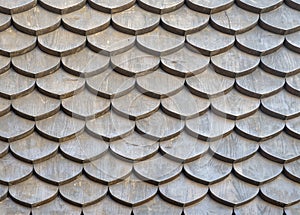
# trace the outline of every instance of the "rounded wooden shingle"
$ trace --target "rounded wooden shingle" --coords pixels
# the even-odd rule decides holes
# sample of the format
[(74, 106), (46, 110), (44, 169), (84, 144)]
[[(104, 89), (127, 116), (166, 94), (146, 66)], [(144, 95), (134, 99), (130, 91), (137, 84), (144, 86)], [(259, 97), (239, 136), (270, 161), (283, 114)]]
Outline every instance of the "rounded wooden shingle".
[(111, 17), (110, 15), (93, 9), (87, 5), (84, 6), (84, 7), (76, 11), (62, 16), (62, 18), (63, 26), (67, 29), (75, 33), (83, 35), (88, 35), (96, 33), (103, 30), (109, 26), (110, 24)]
[(91, 6), (92, 7), (100, 11), (107, 13), (115, 13), (120, 12), (127, 9), (131, 7), (135, 4), (135, 0), (88, 0), (88, 2)]
[(216, 30), (209, 25), (207, 27), (200, 31), (186, 36), (186, 39), (187, 43), (193, 47), (201, 53), (208, 56), (216, 55), (220, 53), (224, 52), (230, 49), (234, 44), (235, 40), (234, 36), (223, 33)]
[(284, 208), (285, 213), (286, 215), (290, 215), (297, 214), (299, 212), (300, 208), (300, 202), (297, 203), (292, 205)]
[(184, 3), (184, 0), (168, 0), (162, 1), (144, 0), (139, 0), (137, 1), (140, 6), (146, 10), (147, 10), (153, 13), (163, 14), (171, 12), (176, 10), (181, 7)]
[(184, 172), (188, 177), (197, 182), (203, 184), (209, 184), (221, 181), (227, 176), (231, 173), (232, 168), (232, 164), (231, 164), (218, 160), (208, 153), (207, 153), (203, 155), (203, 156), (196, 160), (191, 162), (187, 163), (184, 164)]
[(93, 50), (94, 51), (101, 54), (108, 55), (113, 55), (121, 53), (126, 51), (133, 47), (135, 43), (136, 37), (137, 36), (130, 35), (120, 32), (116, 30), (112, 27), (108, 27), (108, 28), (98, 33), (90, 35), (87, 36), (87, 46)]
[(10, 186), (9, 191), (9, 193), (12, 199), (18, 203), (24, 205), (28, 207), (35, 207), (51, 201), (56, 198), (56, 197), (58, 193), (58, 187), (44, 182), (40, 180), (37, 177), (33, 176), (23, 182)]
[(295, 9), (300, 10), (300, 1), (298, 0), (286, 0), (285, 3), (286, 4), (291, 7)]
[(59, 142), (65, 141), (70, 139), (74, 137), (78, 134), (83, 131), (85, 124), (85, 122), (75, 118), (73, 118), (67, 115), (62, 112), (58, 112), (58, 113), (50, 117), (36, 122), (36, 128), (39, 133), (46, 138), (52, 140)]
[(66, 72), (62, 69), (60, 69), (56, 71), (56, 72), (41, 78), (38, 78), (36, 82), (37, 87), (39, 91), (48, 96), (59, 99), (63, 99), (72, 96), (77, 93), (83, 89), (85, 83), (84, 79), (80, 77), (74, 76)]
[(114, 184), (123, 180), (129, 176), (132, 170), (133, 165), (130, 163), (123, 160), (119, 159), (108, 152), (98, 159), (84, 164), (84, 171), (87, 176), (95, 181), (105, 184), (109, 185)]
[(57, 56), (65, 56), (71, 54), (73, 54), (80, 50), (85, 46), (86, 38), (85, 36), (79, 35), (69, 31), (61, 27), (49, 33), (45, 34), (42, 35), (38, 37), (38, 44), (40, 49), (49, 54)]
[(82, 172), (82, 164), (77, 163), (72, 161), (65, 158), (60, 154), (58, 154), (53, 157), (45, 161), (34, 164), (34, 170), (38, 177), (42, 179), (43, 181), (56, 185), (60, 185), (65, 184), (71, 181), (81, 174)]
[(34, 7), (37, 3), (37, 0), (16, 0), (12, 1), (2, 0), (0, 2), (0, 12), (4, 13), (9, 14), (19, 13), (30, 9)]
[(206, 26), (208, 25), (209, 17), (210, 16), (206, 14), (202, 14), (192, 10), (185, 6), (180, 7), (182, 8), (176, 10), (176, 11), (162, 15), (161, 19), (162, 21), (162, 26), (169, 31), (180, 35), (184, 35), (194, 33), (200, 30)]
[(30, 213), (31, 209), (16, 203), (10, 198), (7, 198), (0, 202), (0, 211), (4, 214), (12, 215), (15, 214), (30, 215)]
[(4, 73), (6, 71), (10, 68), (10, 64), (11, 60), (9, 57), (1, 56), (0, 54), (0, 74)]
[(90, 77), (94, 75), (98, 74), (104, 71), (108, 68), (110, 59), (108, 56), (105, 56), (98, 53), (96, 53), (87, 48), (84, 48), (84, 49), (76, 53), (62, 58), (61, 61), (65, 70), (70, 73), (77, 76), (84, 77)]
[(237, 0), (236, 3), (238, 6), (246, 10), (257, 13), (262, 13), (271, 11), (280, 6), (283, 2), (283, 0), (269, 0), (261, 1), (243, 0)]
[(86, 0), (69, 0), (66, 2), (59, 0), (40, 0), (39, 2), (41, 6), (50, 11), (61, 14), (69, 13), (79, 9), (85, 5), (86, 4)]
[(26, 76), (30, 77), (39, 78), (50, 74), (58, 69), (60, 65), (60, 58), (55, 56), (50, 55), (42, 51), (38, 48), (36, 48), (31, 51), (25, 54), (18, 56), (12, 58), (12, 65), (15, 70), (19, 73)]
[(300, 161), (298, 158), (297, 160), (287, 163), (284, 164), (285, 175), (291, 179), (297, 182), (300, 182), (300, 171), (299, 169)]
[(1, 13), (0, 16), (0, 30), (2, 31), (9, 27), (11, 24), (11, 16), (6, 14)]
[(126, 10), (119, 13), (116, 13), (112, 15), (112, 26), (117, 30), (128, 34), (135, 35), (143, 34), (149, 32), (153, 30), (159, 25), (160, 17), (159, 15), (151, 13), (142, 9), (139, 6), (135, 5), (134, 6)]
[(11, 107), (11, 101), (7, 99), (1, 98), (0, 96), (0, 116), (2, 116), (6, 114), (10, 111)]
[(234, 4), (234, 1), (232, 0), (192, 0), (187, 0), (186, 4), (187, 4), (188, 7), (199, 12), (210, 14), (215, 13), (220, 11), (225, 10), (230, 7)]
[(0, 184), (0, 201), (5, 199), (7, 197), (8, 193), (8, 186), (7, 186)]
[(9, 152), (10, 144), (6, 142), (0, 141), (0, 158), (4, 156)]
[(19, 159), (30, 163), (36, 163), (42, 161), (44, 161), (51, 157), (57, 152), (59, 145), (58, 143), (49, 140), (42, 137), (35, 132), (28, 136), (19, 140), (10, 143), (10, 149), (12, 154)]
[(297, 75), (293, 75), (291, 76), (286, 78), (286, 84), (285, 88), (291, 93), (298, 96), (300, 95), (300, 73), (295, 74)]
[(247, 31), (254, 27), (257, 23), (259, 19), (259, 15), (242, 9), (235, 5), (234, 5), (228, 9), (225, 10), (211, 15), (211, 25), (216, 29), (225, 33), (232, 34), (239, 34)]
[(14, 14), (12, 17), (13, 22), (15, 27), (19, 30), (27, 34), (35, 35), (39, 35), (51, 32), (59, 27), (61, 22), (61, 16), (57, 14), (52, 13), (39, 6), (35, 7), (22, 13)]
[(0, 54), (6, 56), (11, 57), (21, 55), (26, 53), (32, 50), (36, 45), (37, 38), (34, 36), (28, 35), (21, 32), (17, 30), (13, 27), (12, 26), (1, 32), (0, 33)]
[(286, 36), (285, 45), (285, 46), (294, 51), (299, 53), (300, 55), (300, 43), (299, 39), (300, 33), (298, 30), (297, 32), (290, 34)]
[(296, 138), (300, 138), (300, 116), (297, 117), (289, 120), (287, 120), (286, 124), (286, 128), (288, 133)]
[(255, 155), (248, 159), (247, 160), (236, 163), (233, 164), (234, 169), (237, 176), (245, 181), (255, 185), (259, 185), (267, 182), (270, 181), (276, 177), (282, 172), (283, 168), (282, 164), (279, 164), (271, 161), (264, 157), (258, 153), (255, 154)]

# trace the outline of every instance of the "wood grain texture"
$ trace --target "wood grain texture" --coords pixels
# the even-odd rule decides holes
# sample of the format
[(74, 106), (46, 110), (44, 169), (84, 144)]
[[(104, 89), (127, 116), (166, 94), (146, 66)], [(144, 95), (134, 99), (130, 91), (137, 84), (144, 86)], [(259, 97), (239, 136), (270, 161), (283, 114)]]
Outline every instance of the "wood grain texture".
[(295, 33), (290, 34), (286, 36), (285, 45), (285, 46), (294, 51), (300, 53), (300, 41), (299, 43), (298, 39), (300, 35), (299, 32), (295, 32)]
[(153, 13), (163, 14), (171, 12), (178, 9), (179, 8), (184, 4), (184, 1), (182, 0), (168, 0), (161, 2), (162, 1), (146, 0), (138, 0), (138, 4), (144, 9), (149, 11)]
[(1, 0), (0, 3), (0, 10), (2, 13), (11, 14), (22, 12), (28, 10), (33, 7), (37, 4), (37, 0), (21, 0), (11, 1)]
[(285, 175), (291, 179), (297, 182), (299, 182), (300, 180), (300, 175), (299, 166), (300, 162), (298, 158), (297, 160), (284, 164)]
[(10, 26), (11, 22), (11, 16), (6, 14), (1, 13), (0, 16), (0, 29), (1, 31), (4, 30)]
[(211, 15), (211, 25), (218, 30), (229, 34), (237, 34), (245, 32), (254, 27), (257, 23), (259, 19), (259, 15), (254, 13), (249, 12), (240, 8), (235, 5), (221, 12), (216, 13)]
[(203, 156), (196, 160), (188, 163), (184, 164), (184, 171), (187, 176), (193, 180), (199, 183), (205, 184), (206, 185), (217, 182), (223, 180), (226, 176), (230, 175), (232, 169), (232, 165), (228, 163), (218, 160), (208, 153), (207, 153), (203, 155)]
[(198, 11), (198, 12), (210, 14), (218, 12), (226, 9), (232, 6), (234, 2), (233, 0), (220, 0), (222, 1), (216, 0), (212, 0), (214, 1), (208, 0), (187, 0), (187, 6), (194, 10)]
[(283, 2), (283, 0), (270, 0), (264, 1), (254, 2), (251, 0), (237, 0), (236, 3), (238, 6), (244, 9), (255, 13), (259, 13), (268, 12), (280, 6)]
[(161, 16), (162, 24), (163, 27), (169, 31), (181, 35), (185, 35), (197, 32), (203, 28), (208, 25), (209, 17), (207, 14), (202, 14), (197, 12), (190, 9), (184, 5), (179, 9), (173, 12), (165, 14)]
[(10, 146), (10, 144), (6, 142), (0, 141), (0, 158), (7, 154)]
[[(15, 27), (19, 30), (27, 34), (34, 35), (40, 35), (51, 32), (59, 27), (61, 22), (61, 16), (50, 12), (39, 6), (35, 7), (22, 13), (14, 14), (12, 17), (13, 22)], [(47, 19), (44, 18), (47, 17)]]
[(160, 65), (163, 70), (171, 74), (181, 77), (186, 77), (199, 74), (200, 73), (204, 71), (207, 67), (209, 63), (209, 58), (199, 53), (198, 52), (198, 51), (194, 49), (190, 50), (184, 47), (178, 51), (169, 55), (161, 57), (161, 65)]
[(115, 13), (120, 12), (127, 9), (131, 7), (135, 4), (135, 0), (88, 0), (88, 3), (94, 8), (100, 11), (107, 13)]
[(34, 176), (31, 177), (23, 182), (10, 186), (9, 192), (12, 199), (18, 203), (24, 205), (28, 207), (35, 207), (43, 204), (48, 202), (52, 200), (57, 196), (58, 192), (58, 187), (44, 182), (40, 180)]
[(19, 214), (30, 215), (30, 208), (25, 207), (16, 203), (9, 198), (6, 198), (6, 199), (0, 202), (0, 210), (5, 214), (9, 214), (7, 215), (14, 214)]
[(0, 74), (4, 73), (6, 71), (10, 68), (10, 59), (11, 58), (0, 55)]
[(300, 204), (298, 203), (295, 204), (291, 206), (285, 207), (284, 210), (286, 214), (286, 215), (290, 215), (294, 214), (298, 212), (300, 208)]
[(210, 26), (207, 26), (207, 27), (200, 31), (186, 36), (186, 39), (187, 43), (196, 49), (201, 53), (208, 56), (216, 55), (220, 53), (224, 52), (231, 48), (234, 44), (235, 38), (231, 35), (225, 34), (216, 30)]
[(286, 78), (286, 84), (285, 88), (290, 92), (293, 94), (297, 95), (298, 97), (300, 94), (300, 83), (299, 85), (300, 77), (300, 73), (297, 74)]
[(157, 27), (159, 25), (160, 17), (159, 15), (151, 13), (142, 9), (139, 6), (135, 5), (134, 6), (126, 10), (119, 13), (116, 13), (112, 15), (112, 26), (119, 31), (123, 32), (124, 33), (135, 35), (143, 34), (151, 31)]
[(63, 2), (59, 0), (41, 0), (39, 3), (46, 9), (53, 12), (63, 14), (72, 12), (79, 9), (85, 5), (86, 1), (87, 0), (68, 0), (67, 2)]
[(10, 111), (11, 105), (11, 101), (7, 99), (1, 98), (0, 96), (0, 116), (2, 116), (6, 114)]
[(77, 76), (84, 77), (90, 77), (94, 75), (98, 74), (104, 71), (108, 68), (109, 64), (109, 57), (96, 53), (87, 48), (84, 48), (84, 49), (72, 55), (67, 56), (63, 57), (61, 61), (65, 70), (70, 73)]
[(34, 168), (35, 172), (40, 178), (48, 183), (50, 183), (56, 185), (60, 185), (65, 184), (71, 181), (81, 174), (82, 172), (82, 165), (78, 163), (76, 163), (63, 157), (61, 154), (58, 154), (53, 157), (45, 161), (38, 163), (34, 164)]
[(299, 0), (288, 0), (284, 3), (291, 7), (298, 10), (300, 9), (300, 4)]
[(300, 123), (299, 119), (300, 117), (296, 117), (296, 118), (291, 119), (286, 122), (286, 125), (287, 133), (299, 139), (300, 135)]
[(7, 186), (0, 184), (0, 200), (3, 200), (7, 197), (8, 193), (8, 186)]
[(50, 157), (51, 157), (57, 152), (59, 145), (58, 143), (48, 140), (42, 137), (35, 132), (26, 137), (19, 140), (15, 141), (10, 144), (10, 149), (12, 154), (19, 159), (30, 163), (35, 163), (46, 160)]

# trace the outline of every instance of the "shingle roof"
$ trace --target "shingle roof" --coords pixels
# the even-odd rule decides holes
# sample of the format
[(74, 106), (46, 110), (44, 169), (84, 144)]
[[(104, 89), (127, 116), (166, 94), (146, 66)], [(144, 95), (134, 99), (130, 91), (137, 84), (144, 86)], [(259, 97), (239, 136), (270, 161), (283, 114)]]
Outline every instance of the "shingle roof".
[(0, 0), (0, 214), (70, 214), (75, 215), (106, 214), (143, 215), (150, 214), (173, 215), (236, 214), (293, 215), (300, 214), (300, 16), (300, 0), (266, 0), (262, 1), (242, 0), (166, 0), (162, 1), (144, 0)]

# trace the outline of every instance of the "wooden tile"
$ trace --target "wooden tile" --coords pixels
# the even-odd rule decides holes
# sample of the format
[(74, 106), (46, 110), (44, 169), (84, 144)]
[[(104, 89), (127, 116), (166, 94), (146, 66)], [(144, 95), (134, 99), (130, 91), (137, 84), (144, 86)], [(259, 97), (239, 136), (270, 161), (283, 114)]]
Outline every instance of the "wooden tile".
[(285, 83), (285, 79), (284, 78), (273, 75), (264, 71), (259, 67), (256, 70), (249, 74), (244, 76), (238, 77), (236, 79), (236, 89), (246, 95), (257, 98), (264, 98), (273, 95), (277, 93), (283, 88)]
[(160, 68), (155, 71), (151, 73), (144, 76), (139, 77), (138, 76), (136, 81), (138, 90), (144, 94), (155, 98), (165, 98), (165, 97), (173, 95), (181, 90), (184, 86), (184, 79), (182, 78), (171, 75), (165, 72), (161, 69)]
[(214, 55), (224, 52), (230, 49), (234, 44), (235, 38), (231, 35), (225, 34), (216, 30), (209, 25), (209, 26), (200, 31), (186, 36), (186, 39), (187, 43), (193, 47), (201, 53), (205, 55), (211, 56)]
[(214, 70), (210, 65), (205, 71), (197, 75), (193, 76), (192, 76), (186, 79), (186, 83), (189, 90), (194, 94), (205, 98), (209, 98), (218, 96), (223, 95), (231, 90), (234, 84), (235, 80), (235, 79), (224, 76), (217, 73)]
[(151, 13), (142, 9), (139, 6), (135, 5), (134, 6), (126, 10), (119, 13), (116, 13), (112, 15), (112, 25), (116, 30), (129, 34), (136, 35), (143, 34), (149, 32), (153, 30), (159, 25), (160, 17), (159, 15)]
[(5, 98), (8, 99), (14, 99), (27, 94), (34, 90), (35, 84), (35, 80), (31, 78), (25, 77), (19, 74), (15, 71), (13, 69), (9, 69), (8, 71), (2, 74), (0, 74), (0, 96)]
[[(12, 18), (14, 25), (17, 29), (27, 34), (35, 35), (39, 35), (51, 32), (59, 27), (61, 22), (61, 16), (50, 12), (46, 10), (38, 5), (38, 6), (24, 12), (16, 14), (13, 15)], [(47, 17), (47, 19), (44, 18)]]
[(41, 120), (36, 122), (36, 128), (37, 130), (40, 134), (48, 139), (60, 142), (68, 140), (74, 137), (78, 134), (83, 131), (85, 123), (85, 122), (75, 118), (73, 118), (61, 112), (57, 113), (57, 114), (46, 119)]
[(8, 186), (7, 186), (0, 184), (0, 200), (3, 200), (7, 197), (8, 193)]
[(254, 215), (260, 214), (271, 215), (281, 215), (283, 214), (283, 210), (282, 208), (269, 203), (264, 201), (259, 197), (257, 197), (250, 202), (244, 205), (239, 206), (234, 208), (234, 211), (236, 215), (241, 215), (245, 214)]
[(0, 54), (0, 74), (4, 73), (6, 71), (10, 68), (10, 64), (11, 60), (9, 57), (1, 56)]
[(153, 13), (163, 14), (171, 12), (176, 10), (181, 7), (184, 3), (184, 1), (182, 0), (168, 0), (161, 2), (162, 1), (144, 0), (139, 0), (137, 1), (140, 6), (146, 10), (147, 10)]
[(0, 116), (2, 116), (6, 114), (10, 111), (11, 107), (11, 101), (7, 99), (1, 98), (0, 96)]
[[(187, 119), (195, 117), (202, 114), (209, 108), (210, 104), (209, 100), (193, 95), (186, 87), (176, 94), (161, 100), (162, 110), (169, 115), (180, 119)], [(191, 105), (185, 105), (189, 103)]]
[(287, 34), (298, 31), (300, 27), (300, 22), (299, 18), (300, 12), (284, 4), (281, 5), (283, 6), (281, 6), (276, 9), (266, 13), (262, 13), (260, 19), (260, 25), (267, 30), (278, 34)]
[(250, 54), (257, 55), (257, 56), (270, 54), (276, 50), (281, 47), (284, 41), (284, 36), (276, 34), (270, 32), (265, 30), (258, 26), (255, 26), (254, 28), (242, 34), (237, 35), (236, 37), (237, 47), (243, 51), (244, 51)]
[(33, 132), (35, 123), (31, 121), (27, 120), (16, 115), (12, 112), (9, 112), (9, 113), (5, 115), (0, 117), (0, 140), (6, 141), (7, 142), (11, 142), (22, 138), (25, 137)]
[(158, 142), (154, 140), (148, 139), (136, 132), (134, 132), (128, 136), (116, 141), (110, 143), (110, 148), (112, 152), (126, 159), (133, 160), (133, 161), (144, 160), (148, 159), (148, 158), (157, 153), (159, 146)]
[(92, 92), (102, 97), (107, 98), (112, 98), (119, 97), (123, 95), (125, 95), (133, 89), (135, 85), (135, 78), (122, 75), (114, 71), (113, 70), (112, 68), (108, 68), (108, 69), (101, 73), (92, 77), (86, 79), (87, 88)]
[(177, 136), (169, 140), (164, 141), (160, 142), (160, 149), (164, 152), (166, 157), (167, 156), (173, 159), (182, 162), (189, 162), (199, 158), (201, 156), (209, 149), (209, 145), (208, 143), (193, 137), (189, 135), (184, 131)]
[(73, 54), (82, 49), (85, 45), (86, 38), (85, 37), (66, 30), (64, 28), (60, 27), (59, 28), (49, 33), (45, 34), (42, 35), (38, 37), (38, 44), (40, 49), (49, 54), (57, 56), (65, 56), (71, 54)]
[(52, 184), (59, 185), (65, 184), (71, 181), (77, 177), (82, 173), (82, 165), (78, 163), (72, 161), (65, 158), (60, 154), (58, 154), (53, 157), (45, 161), (38, 163), (34, 164), (34, 168), (35, 172), (42, 180)]
[(32, 177), (25, 181), (17, 184), (15, 185), (10, 186), (9, 191), (10, 196), (15, 202), (19, 203), (28, 207), (35, 207), (43, 204), (48, 202), (52, 200), (57, 197), (58, 191), (58, 187), (50, 184), (48, 184), (40, 180), (34, 176), (32, 176)]
[(223, 75), (233, 77), (243, 76), (252, 72), (256, 69), (260, 62), (260, 58), (246, 53), (241, 51), (234, 47), (233, 48), (226, 52), (212, 57), (211, 61), (216, 71), (217, 72)]
[(11, 1), (1, 0), (0, 3), (0, 12), (8, 14), (20, 13), (21, 12), (28, 10), (33, 7), (37, 4), (37, 0), (21, 0)]
[(245, 203), (255, 198), (259, 191), (259, 189), (257, 186), (249, 184), (236, 178), (233, 174), (230, 174), (227, 178), (220, 182), (209, 186), (212, 195), (215, 199), (219, 201), (223, 204), (230, 206), (237, 206)]
[(53, 12), (63, 14), (72, 12), (79, 9), (85, 5), (86, 1), (87, 0), (68, 0), (67, 2), (63, 2), (59, 0), (40, 0), (40, 2), (39, 3), (46, 9)]
[(113, 99), (111, 102), (112, 104), (112, 108), (118, 113), (127, 118), (135, 120), (147, 117), (158, 110), (160, 105), (160, 100), (155, 98), (149, 97), (141, 93), (135, 89), (134, 89), (122, 97), (121, 97)]
[(60, 149), (62, 154), (66, 157), (77, 162), (89, 162), (98, 158), (104, 153), (108, 150), (108, 144), (102, 140), (100, 140), (84, 132), (84, 133), (81, 134), (76, 136), (76, 138), (70, 140), (62, 143), (60, 145)]
[(247, 11), (240, 8), (235, 5), (221, 12), (216, 13), (211, 15), (211, 25), (218, 30), (229, 34), (237, 34), (245, 32), (249, 30), (254, 27), (257, 23), (259, 19), (259, 15)]
[(39, 78), (50, 74), (58, 69), (60, 65), (60, 58), (47, 54), (39, 49), (40, 48), (36, 48), (31, 51), (25, 54), (18, 56), (12, 58), (12, 64), (14, 69), (19, 73), (26, 76), (30, 77)]
[(156, 155), (144, 161), (139, 162), (134, 164), (134, 170), (137, 175), (141, 180), (154, 184), (160, 184), (168, 182), (174, 179), (175, 178), (181, 173), (182, 169), (182, 164), (168, 159), (164, 156), (160, 154), (156, 154)]
[(53, 115), (59, 111), (60, 109), (60, 101), (46, 96), (42, 94), (35, 90), (31, 93), (25, 96), (16, 99), (12, 101), (12, 107), (17, 114), (25, 118), (32, 120), (39, 120), (44, 119)]
[(159, 185), (159, 191), (163, 198), (170, 203), (182, 206), (186, 206), (191, 205), (203, 198), (207, 194), (208, 190), (208, 186), (203, 185), (195, 182), (187, 178), (184, 174), (180, 174), (177, 178), (165, 184)]
[(152, 138), (155, 140), (160, 140), (160, 141), (169, 139), (177, 135), (183, 130), (184, 126), (184, 121), (182, 120), (171, 117), (165, 114), (161, 111), (160, 110), (147, 117), (136, 121), (136, 128), (138, 132), (146, 136), (147, 137)]
[(30, 213), (31, 209), (18, 204), (11, 200), (10, 198), (7, 198), (0, 202), (0, 211), (5, 214), (9, 215), (18, 214), (26, 215), (30, 215)]
[(129, 8), (135, 4), (135, 0), (88, 0), (88, 3), (94, 8), (100, 11), (107, 13), (115, 13), (120, 12)]
[(59, 99), (63, 99), (72, 96), (82, 90), (86, 81), (83, 78), (74, 76), (66, 72), (62, 69), (60, 67), (60, 69), (56, 71), (56, 72), (44, 77), (40, 78), (37, 79), (36, 84), (38, 88), (39, 91), (48, 96), (53, 97)]
[(10, 144), (6, 142), (0, 141), (0, 158), (7, 154), (9, 150), (10, 146)]
[(232, 0), (221, 0), (223, 1), (216, 0), (210, 1), (212, 0), (187, 0), (186, 5), (192, 9), (200, 12), (209, 14), (218, 12), (226, 9), (233, 5), (234, 1)]
[(237, 0), (236, 3), (238, 6), (244, 9), (252, 12), (259, 13), (268, 12), (280, 6), (283, 2), (283, 0), (270, 0), (264, 1), (254, 2), (251, 0)]
[(134, 46), (136, 37), (132, 35), (125, 34), (116, 30), (112, 27), (108, 27), (108, 28), (98, 33), (92, 35), (88, 35), (87, 38), (87, 46), (93, 50), (93, 51), (106, 55), (113, 55), (124, 52), (128, 50)]
[(220, 181), (222, 181), (225, 177), (229, 175), (232, 169), (232, 165), (228, 163), (218, 160), (208, 153), (207, 153), (203, 155), (203, 156), (196, 160), (192, 162), (186, 163), (184, 165), (184, 173), (190, 178), (195, 181), (199, 183), (206, 184), (206, 185)]
[(170, 54), (178, 50), (184, 46), (184, 42), (185, 38), (182, 36), (177, 35), (169, 32), (165, 30), (161, 27), (157, 27), (156, 29), (148, 33), (142, 35), (138, 35), (137, 38), (137, 44), (141, 49), (146, 51), (151, 54), (162, 56)]
[(211, 99), (211, 107), (212, 111), (221, 116), (234, 120), (244, 118), (250, 115), (251, 115), (257, 111), (260, 105), (260, 100), (255, 98), (252, 98), (244, 95), (240, 93), (237, 90), (233, 89), (230, 92), (224, 95)]
[(288, 135), (284, 132), (282, 132), (274, 138), (261, 142), (260, 146), (261, 152), (264, 156), (273, 161), (282, 163), (290, 161), (297, 159), (300, 155), (300, 140), (299, 140)]
[(291, 179), (297, 182), (299, 182), (300, 180), (300, 173), (299, 169), (300, 161), (298, 158), (297, 160), (287, 163), (284, 164), (285, 175)]
[(0, 54), (9, 57), (21, 55), (27, 52), (28, 52), (34, 48), (36, 44), (36, 40), (37, 40), (35, 36), (28, 35), (21, 32), (17, 30), (13, 27), (10, 27), (5, 30), (1, 32), (0, 33)]
[(59, 145), (58, 143), (48, 140), (42, 137), (35, 132), (28, 136), (19, 140), (10, 143), (10, 149), (12, 154), (19, 159), (30, 163), (35, 163), (46, 160), (50, 157), (51, 157), (57, 152)]
[(118, 72), (125, 75), (130, 76), (138, 76), (147, 74), (155, 70), (159, 67), (160, 60), (159, 57), (151, 55), (142, 51), (135, 47), (125, 52), (111, 57), (111, 59), (112, 67)]
[(299, 211), (300, 207), (300, 203), (299, 202), (295, 204), (284, 208), (284, 210), (286, 214), (286, 215), (290, 215), (295, 214)]
[(272, 74), (283, 77), (293, 75), (299, 72), (300, 70), (300, 54), (294, 52), (284, 47), (283, 47), (271, 54), (261, 57), (261, 65), (262, 69)]
[(271, 180), (278, 176), (282, 171), (284, 167), (280, 164), (271, 161), (264, 157), (258, 153), (255, 154), (255, 155), (248, 159), (244, 161), (236, 163), (233, 164), (234, 169), (237, 176), (243, 180), (253, 184), (255, 185), (259, 185), (265, 183), (266, 183)]
[(232, 133), (225, 137), (221, 139), (210, 143), (210, 148), (214, 154), (214, 157), (216, 157), (221, 160), (223, 160), (227, 162), (237, 162), (248, 158), (254, 154), (259, 148), (259, 146), (257, 142), (246, 139), (239, 135), (235, 132), (232, 132)]
[(271, 203), (282, 207), (283, 206), (288, 206), (293, 204), (299, 201), (300, 199), (300, 195), (299, 184), (295, 182), (290, 180), (281, 174), (279, 177), (269, 183), (265, 184), (264, 185), (260, 187), (261, 195), (262, 198), (267, 201)]
[(80, 176), (75, 180), (59, 187), (59, 191), (63, 199), (75, 205), (80, 206), (84, 206), (91, 205), (97, 202), (103, 198), (106, 194), (108, 190), (108, 186), (106, 186), (96, 182), (90, 180), (84, 176)]
[(296, 52), (300, 53), (300, 42), (298, 40), (300, 39), (298, 39), (300, 35), (300, 32), (297, 32), (290, 34), (286, 36), (285, 45), (287, 47), (291, 50)]
[(79, 207), (74, 206), (62, 200), (60, 200), (62, 199), (58, 197), (48, 203), (42, 205), (37, 207), (34, 207), (32, 210), (32, 215), (80, 215), (81, 213), (81, 208)]
[(87, 5), (85, 5), (85, 6), (78, 10), (74, 12), (62, 16), (63, 25), (65, 28), (75, 33), (83, 35), (88, 35), (96, 33), (103, 30), (109, 26), (111, 17), (110, 15), (93, 9)]
[(96, 181), (101, 183), (110, 185), (114, 184), (123, 180), (129, 176), (132, 170), (132, 163), (127, 162), (123, 160), (117, 158), (110, 153), (108, 152), (98, 159), (85, 164), (84, 165), (84, 171), (87, 176), (92, 179)]
[(114, 112), (110, 111), (105, 114), (95, 119), (91, 120), (86, 123), (86, 128), (88, 132), (106, 141), (112, 141), (123, 138), (124, 137), (130, 134), (133, 130), (135, 126), (135, 123), (127, 118), (122, 117), (118, 115)]
[(65, 99), (61, 101), (63, 111), (65, 112), (72, 117), (78, 118), (81, 119), (93, 119), (104, 114), (108, 111), (109, 111), (110, 105), (110, 101), (107, 99), (99, 97), (85, 89), (81, 92), (71, 97)]
[(209, 63), (209, 58), (199, 53), (196, 53), (190, 50), (184, 47), (178, 51), (169, 55), (161, 57), (161, 67), (165, 71), (171, 74), (182, 77), (186, 77), (199, 74), (200, 73), (204, 71), (207, 67)]
[(285, 87), (289, 92), (298, 96), (300, 95), (300, 86), (299, 82), (300, 78), (300, 73), (297, 73), (297, 74), (286, 78), (286, 85)]
[(285, 90), (283, 90), (278, 93), (270, 97), (265, 98), (261, 100), (262, 106), (262, 110), (268, 114), (277, 118), (284, 119), (290, 119), (296, 117), (300, 114), (300, 98), (292, 94), (291, 94)]
[(300, 117), (296, 117), (296, 118), (291, 119), (286, 122), (286, 128), (288, 133), (296, 138), (299, 138), (300, 136), (300, 123), (299, 119)]
[(298, 10), (300, 9), (300, 4), (299, 0), (286, 0), (285, 3), (286, 4), (291, 7)]
[(11, 24), (11, 16), (6, 14), (1, 13), (0, 16), (0, 30), (2, 31), (9, 27)]
[(184, 5), (180, 8), (173, 12), (165, 14), (161, 16), (162, 26), (169, 31), (180, 35), (184, 35), (194, 33), (202, 29), (206, 26), (208, 25), (209, 17), (209, 15), (199, 13), (190, 9)]
[(96, 53), (87, 48), (84, 48), (84, 49), (74, 54), (67, 56), (63, 57), (61, 61), (62, 61), (63, 66), (66, 71), (74, 75), (82, 77), (90, 77), (94, 75), (98, 74), (104, 71), (108, 68), (109, 64), (109, 57)]
[(84, 207), (82, 208), (84, 214), (87, 215), (94, 215), (95, 213), (99, 213), (105, 215), (114, 214), (131, 215), (131, 211), (132, 211), (131, 207), (128, 207), (121, 204), (117, 203), (107, 196), (104, 199), (97, 203), (90, 206)]
[(136, 206), (144, 203), (148, 201), (153, 198), (156, 194), (159, 188), (155, 185), (147, 183), (143, 181), (138, 178), (133, 174), (132, 174), (123, 181), (113, 185), (109, 187), (110, 194), (112, 195), (112, 198), (121, 203), (128, 206)]
[(9, 185), (16, 184), (27, 179), (31, 176), (33, 169), (33, 165), (20, 161), (15, 158), (9, 153), (3, 157), (0, 158), (0, 182), (4, 184)]
[(271, 138), (275, 136), (281, 132), (285, 126), (285, 124), (283, 120), (277, 119), (272, 117), (265, 114), (260, 111), (257, 111), (256, 113), (246, 118), (237, 121), (236, 124), (236, 130), (238, 133), (246, 138), (251, 139), (257, 141), (262, 141)]
[(206, 141), (210, 141), (221, 138), (221, 137), (225, 136), (231, 132), (234, 128), (234, 121), (232, 120), (221, 117), (215, 114), (211, 111), (207, 111), (206, 113), (202, 115), (192, 119), (187, 120), (186, 123), (186, 128), (188, 132), (189, 133), (194, 136)]

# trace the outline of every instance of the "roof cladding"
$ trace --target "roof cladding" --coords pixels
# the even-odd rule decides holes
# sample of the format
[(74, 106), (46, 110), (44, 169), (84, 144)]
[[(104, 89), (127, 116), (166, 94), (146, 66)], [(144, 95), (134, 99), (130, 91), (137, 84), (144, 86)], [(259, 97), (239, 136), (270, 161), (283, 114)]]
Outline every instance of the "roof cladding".
[(228, 215), (289, 215), (300, 214), (300, 11), (300, 0), (266, 0), (262, 1), (242, 0), (87, 0), (0, 0), (0, 210), (1, 214), (48, 215), (90, 215), (94, 214), (147, 215), (213, 215), (217, 214)]

